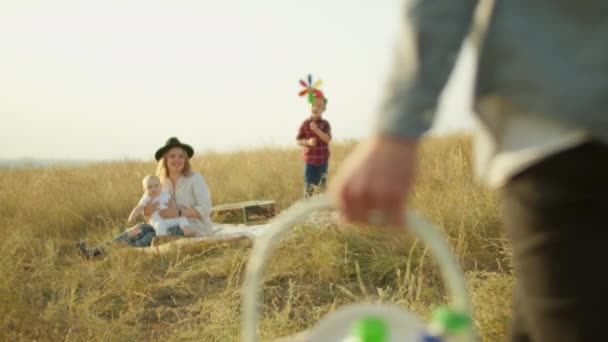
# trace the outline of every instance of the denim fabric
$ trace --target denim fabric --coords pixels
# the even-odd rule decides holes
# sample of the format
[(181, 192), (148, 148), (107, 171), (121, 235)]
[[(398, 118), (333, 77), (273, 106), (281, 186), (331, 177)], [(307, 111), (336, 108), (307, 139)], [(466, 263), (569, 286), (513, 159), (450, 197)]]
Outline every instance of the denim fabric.
[(169, 227), (167, 230), (167, 235), (174, 236), (184, 236), (184, 234), (182, 230), (179, 226), (172, 226), (174, 227)]
[(127, 231), (124, 232), (113, 238), (111, 242), (123, 241), (133, 247), (145, 247), (150, 246), (152, 241), (156, 235), (154, 228), (151, 225), (143, 223), (145, 224), (138, 224), (141, 230), (137, 235), (129, 236)]
[(305, 197), (308, 197), (312, 195), (315, 187), (319, 187), (321, 191), (324, 190), (326, 183), (328, 168), (328, 163), (323, 164), (319, 165), (314, 165), (309, 163), (305, 163), (304, 170), (304, 179), (305, 193)]

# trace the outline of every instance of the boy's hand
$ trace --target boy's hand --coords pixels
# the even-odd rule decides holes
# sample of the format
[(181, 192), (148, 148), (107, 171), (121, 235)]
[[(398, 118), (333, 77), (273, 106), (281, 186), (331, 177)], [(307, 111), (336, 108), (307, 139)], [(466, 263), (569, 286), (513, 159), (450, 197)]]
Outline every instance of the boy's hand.
[(317, 145), (317, 138), (311, 138), (309, 139), (308, 140), (308, 145), (311, 147), (313, 147)]
[(319, 129), (317, 125), (313, 120), (310, 124), (310, 129), (314, 132), (316, 133)]

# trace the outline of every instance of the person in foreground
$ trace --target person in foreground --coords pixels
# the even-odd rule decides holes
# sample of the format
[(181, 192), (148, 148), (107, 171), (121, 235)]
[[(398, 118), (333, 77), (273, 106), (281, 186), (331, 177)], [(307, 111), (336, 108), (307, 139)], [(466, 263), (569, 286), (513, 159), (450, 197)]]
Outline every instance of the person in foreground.
[[(158, 202), (151, 201), (144, 207), (143, 212), (145, 216), (149, 217), (157, 211), (160, 217), (164, 219), (179, 218), (185, 218), (189, 222), (188, 226), (181, 227), (177, 225), (167, 228), (167, 234), (172, 235), (194, 237), (212, 235), (212, 223), (210, 217), (212, 204), (210, 192), (207, 183), (201, 174), (191, 170), (190, 159), (194, 153), (193, 148), (189, 145), (181, 143), (177, 138), (173, 137), (167, 140), (166, 144), (156, 151), (155, 158), (158, 162), (157, 175), (161, 179), (162, 189), (170, 194), (176, 205), (160, 210)], [(148, 247), (156, 235), (154, 227), (149, 224), (138, 224), (112, 239), (106, 245), (118, 242), (124, 242), (134, 247)], [(88, 257), (102, 255), (105, 246), (87, 247), (82, 241), (78, 245), (80, 253)]]
[(404, 224), (401, 217), (415, 174), (419, 140), (432, 124), (439, 97), (454, 63), (454, 59), (468, 32), (486, 31), (476, 47), (479, 58), (474, 95), (475, 111), (481, 123), (475, 142), (476, 176), (482, 181), (500, 191), (504, 226), (512, 243), (516, 282), (510, 341), (556, 342), (595, 341), (605, 340), (604, 311), (608, 304), (608, 280), (592, 270), (602, 270), (608, 261), (605, 251), (608, 238), (608, 202), (605, 198), (608, 182), (602, 180), (608, 172), (608, 47), (604, 41), (608, 28), (608, 2), (600, 0), (576, 1), (572, 0), (496, 1), (488, 19), (487, 32), (474, 18), (477, 0), (445, 0), (431, 1), (413, 0), (406, 9), (409, 23), (405, 25), (391, 84), (374, 133), (346, 159), (330, 186), (330, 191), (336, 198), (338, 207), (347, 221), (396, 226)]

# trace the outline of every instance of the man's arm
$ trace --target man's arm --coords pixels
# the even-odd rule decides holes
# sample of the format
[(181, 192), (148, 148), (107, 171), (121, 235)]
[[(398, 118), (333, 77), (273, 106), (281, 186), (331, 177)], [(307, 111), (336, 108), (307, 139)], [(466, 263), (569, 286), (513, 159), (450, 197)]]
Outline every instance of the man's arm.
[(384, 102), (374, 135), (358, 146), (352, 154), (347, 157), (330, 186), (330, 190), (336, 198), (338, 207), (348, 221), (369, 223), (377, 225), (403, 225), (402, 214), (415, 175), (418, 141), (421, 135), (431, 127), (438, 103), (439, 96), (445, 85), (463, 41), (471, 26), (476, 0), (413, 0), (406, 13), (410, 22), (404, 26), (388, 93)]
[(412, 139), (416, 139), (430, 129), (434, 119), (440, 95), (446, 84), (464, 40), (470, 29), (477, 0), (410, 0), (406, 8), (406, 17), (398, 43), (392, 75), (376, 126), (376, 134)]

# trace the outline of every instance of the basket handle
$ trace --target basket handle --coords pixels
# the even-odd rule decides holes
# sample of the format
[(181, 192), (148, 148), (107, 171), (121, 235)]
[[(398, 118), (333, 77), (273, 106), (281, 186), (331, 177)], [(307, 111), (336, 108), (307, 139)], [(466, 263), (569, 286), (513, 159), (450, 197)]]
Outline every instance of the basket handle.
[[(299, 201), (276, 217), (270, 225), (267, 232), (257, 237), (247, 265), (246, 276), (243, 287), (243, 308), (241, 338), (241, 342), (258, 342), (258, 335), (257, 330), (259, 317), (258, 304), (260, 297), (259, 288), (262, 280), (263, 270), (272, 249), (286, 230), (302, 220), (314, 211), (325, 209), (331, 209), (335, 207), (333, 199), (324, 193), (305, 200)], [(453, 255), (449, 246), (443, 238), (436, 227), (412, 211), (406, 211), (404, 217), (408, 231), (414, 232), (430, 249), (441, 269), (441, 274), (449, 292), (453, 298), (453, 307), (472, 318), (472, 311), (465, 285), (463, 272), (459, 263)], [(468, 333), (470, 341), (474, 341), (473, 323), (471, 324)]]

